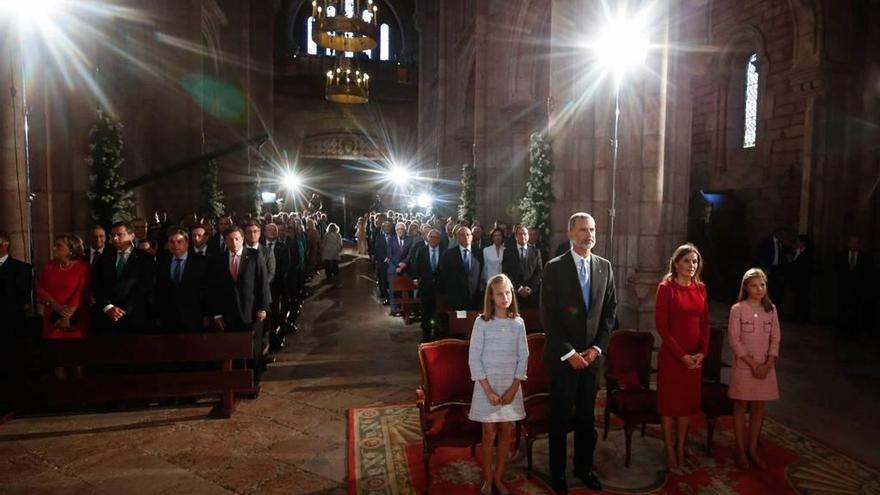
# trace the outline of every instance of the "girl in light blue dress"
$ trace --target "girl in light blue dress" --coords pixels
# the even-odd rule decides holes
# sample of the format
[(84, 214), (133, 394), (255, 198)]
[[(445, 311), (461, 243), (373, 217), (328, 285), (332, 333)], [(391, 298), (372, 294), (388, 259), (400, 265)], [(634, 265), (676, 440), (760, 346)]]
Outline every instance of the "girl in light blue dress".
[[(469, 365), (472, 379), (479, 385), (474, 387), (469, 418), (482, 423), (483, 479), (481, 494), (491, 494), (493, 484), (500, 495), (509, 493), (502, 481), (505, 464), (510, 447), (514, 423), (525, 417), (521, 384), (527, 377), (528, 347), (524, 323), (518, 314), (518, 308), (511, 281), (505, 274), (499, 274), (488, 280), (482, 315), (475, 320), (469, 347)], [(496, 435), (498, 435), (497, 462), (493, 472), (492, 467), (493, 446)]]

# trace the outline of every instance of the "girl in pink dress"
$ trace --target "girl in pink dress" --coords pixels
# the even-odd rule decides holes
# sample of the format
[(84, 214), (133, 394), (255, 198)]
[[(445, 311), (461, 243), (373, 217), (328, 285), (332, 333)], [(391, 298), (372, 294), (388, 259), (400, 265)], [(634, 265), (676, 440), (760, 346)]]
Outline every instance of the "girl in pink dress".
[[(775, 369), (780, 343), (780, 328), (777, 312), (768, 295), (766, 273), (754, 267), (744, 274), (737, 303), (733, 305), (730, 312), (728, 332), (729, 342), (735, 358), (732, 369), (728, 396), (734, 400), (734, 424), (737, 452), (737, 463), (741, 469), (749, 469), (749, 459), (760, 469), (766, 469), (766, 465), (757, 452), (759, 437), (765, 413), (765, 401), (778, 399), (779, 395)], [(745, 426), (746, 409), (751, 409), (748, 431)]]

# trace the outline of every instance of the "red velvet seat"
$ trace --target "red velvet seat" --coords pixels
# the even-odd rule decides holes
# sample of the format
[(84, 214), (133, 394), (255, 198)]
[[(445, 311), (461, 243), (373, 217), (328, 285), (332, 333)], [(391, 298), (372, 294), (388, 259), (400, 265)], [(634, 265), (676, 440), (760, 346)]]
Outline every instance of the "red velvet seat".
[(720, 416), (731, 416), (733, 412), (733, 400), (728, 397), (728, 385), (721, 382), (721, 369), (730, 366), (722, 361), (722, 353), (724, 342), (723, 332), (720, 328), (714, 327), (710, 329), (709, 350), (703, 362), (702, 377), (703, 381), (701, 391), (701, 409), (706, 417), (707, 427), (707, 455), (711, 454), (714, 432), (717, 420)]
[(658, 424), (660, 420), (656, 407), (656, 391), (650, 389), (651, 362), (654, 344), (653, 333), (618, 330), (611, 334), (609, 345), (605, 355), (605, 377), (607, 389), (603, 439), (607, 440), (612, 413), (622, 419), (624, 424), (626, 451), (625, 467), (629, 467), (631, 458), (631, 437), (634, 430), (641, 424), (643, 437), (646, 424)]
[(481, 442), (482, 427), (478, 422), (470, 421), (467, 417), (470, 407), (474, 385), (470, 377), (468, 358), (468, 341), (455, 339), (444, 339), (429, 343), (421, 344), (418, 349), (422, 381), (422, 385), (417, 391), (417, 404), (419, 409), (424, 451), (423, 457), (426, 485), (426, 493), (430, 488), (430, 458), (436, 448), (443, 447), (472, 447)]

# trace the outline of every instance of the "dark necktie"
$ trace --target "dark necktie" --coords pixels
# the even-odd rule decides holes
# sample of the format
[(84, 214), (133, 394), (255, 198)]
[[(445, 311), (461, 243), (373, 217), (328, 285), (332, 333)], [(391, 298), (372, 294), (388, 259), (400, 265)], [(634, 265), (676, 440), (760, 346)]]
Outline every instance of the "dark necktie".
[(521, 271), (524, 276), (525, 272), (526, 260), (525, 249), (526, 248), (522, 247), (520, 249), (520, 255)]
[(469, 250), (464, 248), (463, 253), (463, 258), (462, 258), (465, 269), (468, 274), (470, 271), (470, 265)]
[(117, 261), (116, 265), (116, 269), (117, 277), (121, 276), (122, 273), (124, 269), (125, 263), (125, 253), (123, 252), (119, 252)]
[(91, 264), (94, 264), (97, 260), (100, 254), (97, 250), (93, 250), (91, 261)]
[(179, 258), (175, 258), (175, 265), (173, 269), (173, 278), (174, 282), (179, 284), (181, 280), (181, 276), (182, 272), (181, 268), (183, 259)]
[(431, 249), (431, 256), (430, 260), (431, 264), (431, 269), (432, 273), (436, 271), (437, 263), (436, 251), (433, 249)]

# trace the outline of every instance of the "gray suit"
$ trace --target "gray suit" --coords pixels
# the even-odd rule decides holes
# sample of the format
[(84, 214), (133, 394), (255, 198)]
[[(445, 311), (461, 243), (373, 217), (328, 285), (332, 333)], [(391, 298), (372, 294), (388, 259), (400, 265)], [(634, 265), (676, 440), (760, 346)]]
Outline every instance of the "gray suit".
[(264, 261), (265, 270), (266, 270), (267, 281), (271, 284), (274, 278), (276, 270), (276, 261), (274, 251), (264, 244), (258, 244), (258, 248), (253, 248), (249, 246), (245, 246), (252, 249), (258, 249), (260, 252)]

